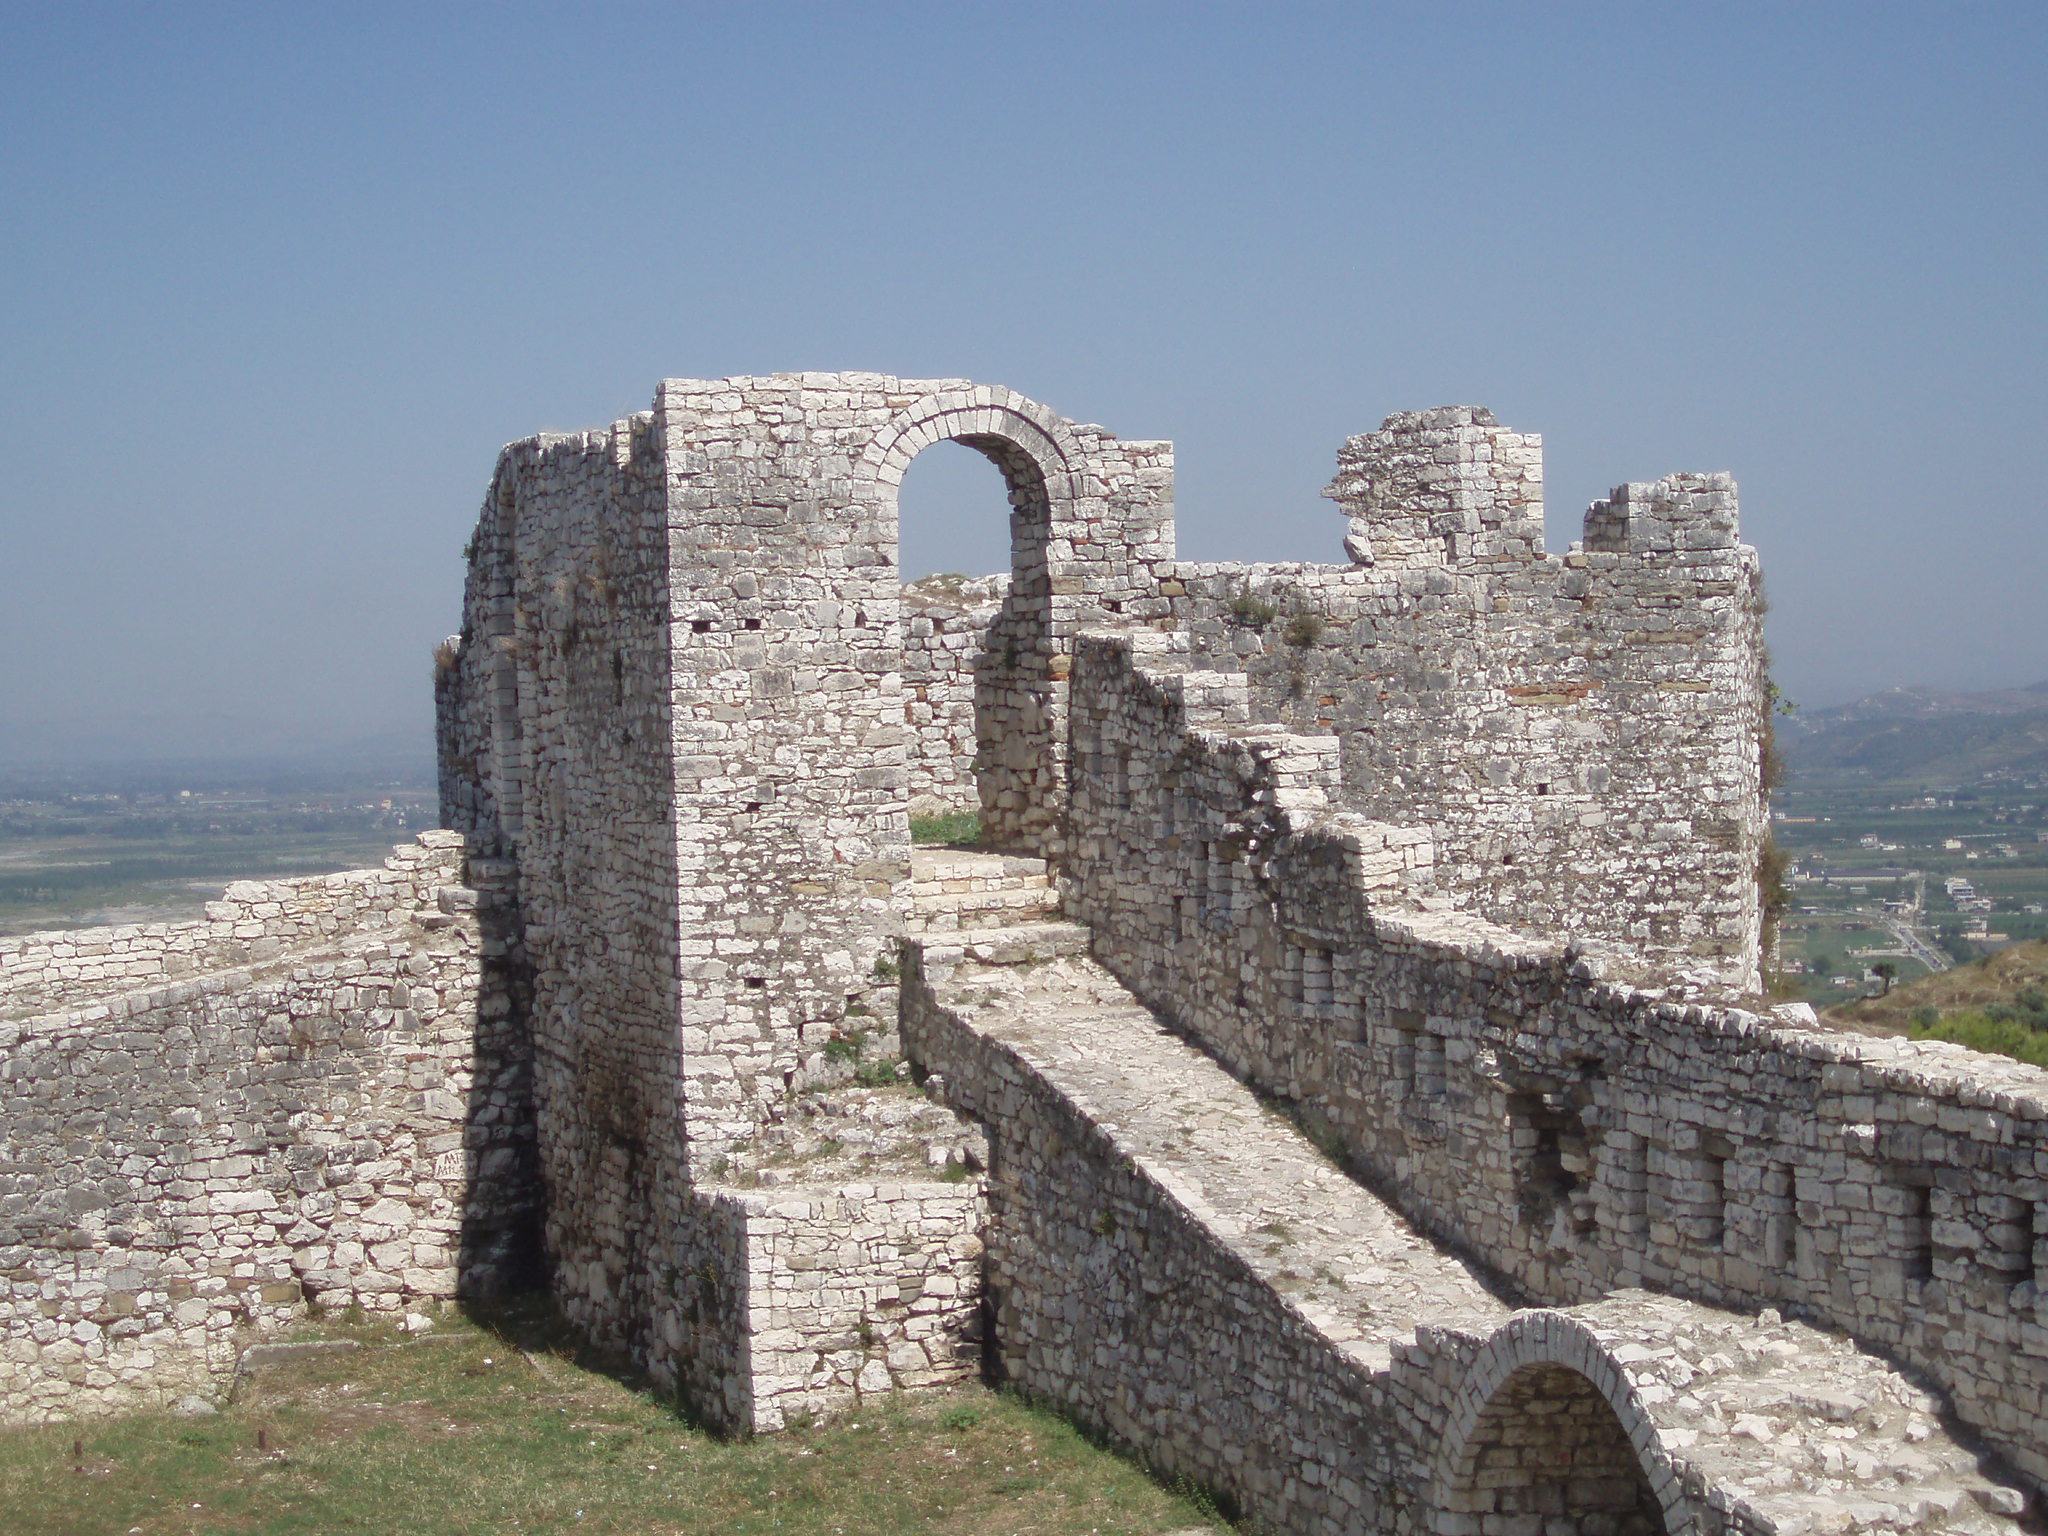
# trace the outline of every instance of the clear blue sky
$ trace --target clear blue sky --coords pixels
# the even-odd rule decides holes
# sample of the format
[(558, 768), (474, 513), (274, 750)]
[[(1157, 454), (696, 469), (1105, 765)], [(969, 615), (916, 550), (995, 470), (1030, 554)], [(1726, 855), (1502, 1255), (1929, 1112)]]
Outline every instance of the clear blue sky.
[[(1606, 485), (1680, 469), (1731, 469), (1770, 576), (1778, 670), (1793, 695), (1820, 704), (1899, 682), (1995, 687), (2048, 677), (2042, 430), (2048, 331), (2048, 6), (1920, 4), (953, 4), (0, 6), (0, 758), (78, 751), (218, 752), (425, 738), (429, 646), (457, 623), (462, 546), (498, 445), (539, 429), (594, 426), (647, 404), (657, 377), (849, 367), (1000, 382), (1125, 435), (1176, 439), (1185, 556), (1340, 560), (1341, 520), (1319, 496), (1339, 441), (1396, 409), (1472, 401), (1548, 439), (1553, 546)], [(994, 488), (920, 463), (914, 500), (933, 565), (969, 564), (978, 547), (934, 533), (952, 496)]]

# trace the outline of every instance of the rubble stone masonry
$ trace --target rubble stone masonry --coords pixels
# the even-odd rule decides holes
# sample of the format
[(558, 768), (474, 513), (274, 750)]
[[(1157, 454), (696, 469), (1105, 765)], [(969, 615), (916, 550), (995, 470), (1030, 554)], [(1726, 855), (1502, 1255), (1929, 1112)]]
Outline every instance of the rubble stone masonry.
[[(367, 872), (231, 889), (203, 923), (0, 941), (0, 1415), (37, 1419), (216, 1391), (241, 1342), (333, 1302), (387, 1310), (544, 1282), (574, 1326), (724, 1429), (767, 1432), (904, 1388), (998, 1374), (1279, 1532), (1516, 1536), (2009, 1530), (2048, 1475), (2048, 1074), (1960, 1049), (1840, 1036), (1761, 1001), (1764, 697), (1760, 575), (1726, 475), (1684, 474), (1616, 489), (1562, 555), (1542, 550), (1542, 443), (1469, 406), (1397, 415), (1339, 450), (1342, 564), (1229, 566), (1175, 558), (1170, 444), (1123, 440), (991, 385), (814, 373), (660, 383), (651, 409), (594, 432), (533, 436), (500, 453), (472, 541), (460, 631), (435, 656), (443, 830)], [(988, 456), (1010, 493), (1010, 570), (903, 585), (895, 492), (914, 455), (947, 438)], [(911, 851), (912, 813), (978, 808), (982, 848)]]

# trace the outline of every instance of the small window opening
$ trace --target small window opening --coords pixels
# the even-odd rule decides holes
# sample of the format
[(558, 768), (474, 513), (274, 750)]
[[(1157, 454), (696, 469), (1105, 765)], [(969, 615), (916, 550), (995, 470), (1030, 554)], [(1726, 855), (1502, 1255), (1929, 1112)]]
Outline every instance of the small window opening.
[(691, 627), (694, 633), (703, 634), (710, 632), (713, 620), (705, 619), (692, 620)]
[(2041, 1237), (2040, 1208), (2036, 1201), (2029, 1199), (2021, 1201), (2013, 1223), (2013, 1244), (2008, 1256), (2008, 1278), (2013, 1285), (2038, 1283), (2037, 1253)]
[(1206, 868), (1200, 886), (1203, 896), (1203, 916), (1212, 927), (1228, 927), (1233, 923), (1235, 915), (1237, 878), (1233, 847), (1225, 839), (1210, 842)]
[(1703, 1148), (1698, 1161), (1698, 1178), (1702, 1186), (1696, 1231), (1703, 1246), (1719, 1249), (1725, 1242), (1727, 1231), (1727, 1168), (1730, 1156), (1719, 1145), (1710, 1144)]
[(1536, 786), (1536, 793), (1540, 796), (1548, 796), (1551, 792), (1551, 785), (1548, 783), (1538, 783)]
[(1294, 1000), (1308, 1010), (1326, 1008), (1334, 1003), (1332, 956), (1329, 951), (1318, 946), (1289, 943), (1288, 948), (1288, 989)]
[(750, 989), (760, 989), (765, 988), (767, 983), (765, 977), (748, 976), (744, 978), (744, 985)]
[(764, 803), (759, 801), (746, 802), (745, 810), (749, 813), (755, 813), (762, 810)]
[(1777, 1161), (1770, 1166), (1762, 1182), (1762, 1204), (1765, 1215), (1765, 1258), (1770, 1265), (1781, 1270), (1789, 1268), (1796, 1258), (1796, 1235), (1798, 1227), (1796, 1170), (1792, 1164)]
[(1910, 1280), (1928, 1280), (1934, 1273), (1933, 1212), (1932, 1185), (1915, 1183), (1905, 1187), (1906, 1208), (1901, 1225), (1902, 1260), (1905, 1277)]
[(743, 628), (749, 631), (759, 631), (762, 627), (762, 620), (757, 617), (750, 617), (743, 620)]
[(1554, 1086), (1507, 1095), (1509, 1138), (1517, 1170), (1518, 1214), (1526, 1225), (1540, 1232), (1550, 1229), (1557, 1218), (1563, 1216), (1568, 1232), (1583, 1232), (1591, 1227), (1591, 1203), (1580, 1194), (1591, 1167), (1591, 1146), (1582, 1115), (1567, 1090)]
[(1443, 1036), (1425, 1027), (1415, 1036), (1412, 1086), (1418, 1098), (1431, 1101), (1442, 1100), (1446, 1095), (1445, 1041)]
[(1598, 1175), (1606, 1186), (1605, 1206), (1609, 1223), (1616, 1235), (1639, 1236), (1646, 1227), (1648, 1204), (1648, 1143), (1646, 1138), (1626, 1132), (1611, 1134), (1607, 1139), (1610, 1150), (1600, 1162)]
[(1413, 1104), (1430, 1104), (1443, 1100), (1446, 1091), (1444, 1037), (1430, 1028), (1426, 1016), (1415, 1010), (1394, 1009), (1387, 1016), (1392, 1038), (1394, 1075)]

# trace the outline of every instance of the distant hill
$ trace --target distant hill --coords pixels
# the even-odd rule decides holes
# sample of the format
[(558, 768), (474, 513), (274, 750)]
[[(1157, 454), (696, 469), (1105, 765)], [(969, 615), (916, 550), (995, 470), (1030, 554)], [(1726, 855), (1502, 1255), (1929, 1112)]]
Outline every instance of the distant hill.
[(1942, 1015), (1982, 1009), (1989, 1004), (2015, 1002), (2027, 988), (2048, 988), (2048, 940), (2015, 944), (1971, 963), (1896, 986), (1887, 996), (1855, 1000), (1825, 1010), (1824, 1021), (1870, 1033), (1905, 1034), (1917, 1013), (1930, 1006)]
[(1780, 722), (1779, 735), (1782, 753), (1794, 776), (1841, 776), (1965, 783), (1996, 770), (2023, 773), (2048, 773), (2048, 680), (2025, 688), (1974, 693), (1918, 688), (1895, 688), (1843, 706), (1800, 712)]

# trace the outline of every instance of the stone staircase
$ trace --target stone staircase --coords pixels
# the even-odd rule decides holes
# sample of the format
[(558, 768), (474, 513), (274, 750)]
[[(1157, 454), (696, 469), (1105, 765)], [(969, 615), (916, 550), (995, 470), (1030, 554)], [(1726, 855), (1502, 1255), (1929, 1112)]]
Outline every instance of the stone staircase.
[(912, 932), (928, 934), (952, 933), (1009, 927), (1054, 918), (1061, 903), (1044, 859), (944, 848), (915, 848), (912, 853)]
[[(1201, 1231), (1200, 1248), (1172, 1260), (1160, 1249), (1143, 1286), (1168, 1292), (1211, 1263), (1251, 1277), (1270, 1300), (1238, 1304), (1240, 1323), (1219, 1317), (1208, 1385), (1169, 1413), (1121, 1421), (1115, 1405), (1139, 1390), (1131, 1380), (1092, 1381), (1083, 1365), (1052, 1369), (1035, 1362), (1089, 1360), (1077, 1337), (1034, 1338), (1008, 1366), (1031, 1388), (1116, 1426), (1118, 1435), (1170, 1473), (1202, 1462), (1176, 1417), (1195, 1402), (1236, 1391), (1226, 1335), (1254, 1312), (1278, 1308), (1312, 1339), (1310, 1374), (1326, 1378), (1336, 1401), (1358, 1391), (1389, 1406), (1442, 1397), (1517, 1330), (1553, 1326), (1587, 1341), (1589, 1369), (1616, 1369), (1644, 1410), (1663, 1449), (1659, 1481), (1682, 1477), (1716, 1508), (1707, 1529), (1775, 1529), (1787, 1536), (1933, 1531), (1985, 1536), (2016, 1531), (2025, 1500), (1943, 1430), (1936, 1401), (1845, 1340), (1767, 1314), (1754, 1319), (1670, 1297), (1625, 1292), (1585, 1307), (1518, 1312), (1463, 1261), (1439, 1248), (1197, 1048), (1177, 1036), (1089, 955), (1089, 929), (1048, 919), (1056, 900), (1037, 861), (922, 850), (914, 867), (924, 931), (911, 937), (919, 997), (906, 1007), (905, 1043), (942, 1099), (987, 1121), (999, 1141), (1019, 1093), (1042, 1093), (1078, 1111), (1114, 1148), (1114, 1160)], [(1345, 1454), (1303, 1442), (1274, 1470), (1246, 1466), (1230, 1481), (1283, 1529), (1334, 1529), (1321, 1507), (1293, 1501), (1295, 1462)], [(1093, 1295), (1043, 1303), (1070, 1318), (1105, 1302)], [(1492, 1530), (1494, 1519), (1464, 1509), (1465, 1529)], [(1097, 1340), (1091, 1355), (1099, 1364), (1123, 1346)]]

